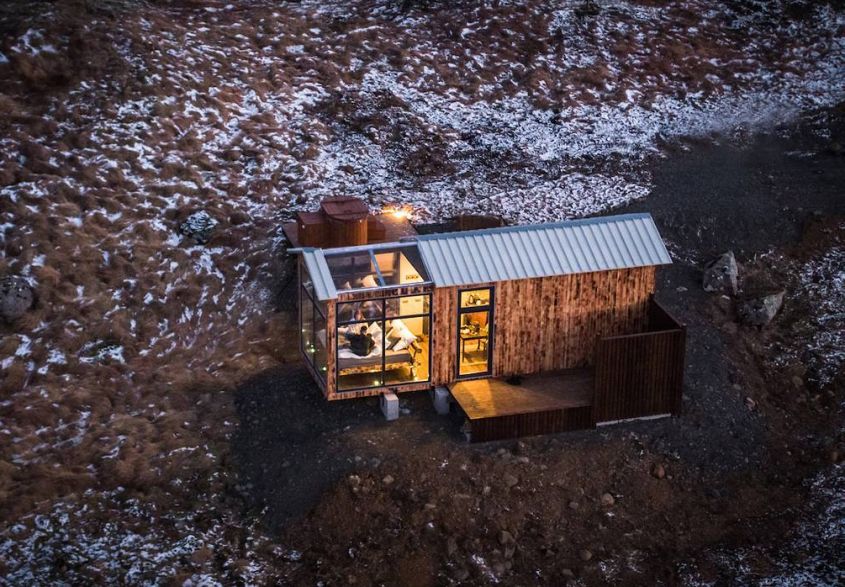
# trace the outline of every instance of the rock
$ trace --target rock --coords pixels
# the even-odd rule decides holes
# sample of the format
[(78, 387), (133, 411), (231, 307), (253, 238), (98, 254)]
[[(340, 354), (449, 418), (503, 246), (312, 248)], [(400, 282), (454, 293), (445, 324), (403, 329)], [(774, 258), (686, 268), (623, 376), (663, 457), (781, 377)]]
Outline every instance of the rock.
[(796, 389), (800, 389), (804, 386), (804, 382), (803, 378), (797, 375), (793, 375), (791, 379), (793, 385)]
[(579, 507), (579, 505), (577, 501), (576, 501), (573, 500), (568, 503), (568, 507), (573, 510), (577, 510)]
[(592, 559), (593, 555), (591, 551), (587, 549), (583, 549), (579, 551), (579, 557), (580, 557), (582, 561), (586, 562)]
[(458, 548), (457, 541), (452, 537), (447, 538), (447, 552), (448, 556), (454, 555)]
[(517, 485), (519, 481), (517, 477), (507, 472), (503, 477), (504, 482), (509, 489)]
[(651, 471), (652, 476), (657, 479), (664, 479), (666, 474), (664, 466), (659, 463), (657, 463), (652, 466)]
[(499, 535), (499, 543), (502, 545), (515, 544), (515, 538), (511, 533), (506, 530), (502, 530)]
[(468, 579), (470, 575), (470, 573), (468, 569), (464, 567), (460, 567), (454, 570), (454, 577), (457, 581), (462, 582)]
[(760, 297), (747, 300), (741, 304), (739, 311), (739, 315), (742, 321), (747, 324), (759, 326), (764, 326), (770, 323), (782, 306), (785, 293), (783, 290), (775, 293), (770, 294)]
[(755, 400), (754, 399), (750, 397), (746, 397), (745, 400), (745, 404), (749, 411), (751, 411), (755, 410), (757, 405)]
[(562, 576), (568, 579), (573, 579), (575, 578), (575, 574), (572, 570), (568, 568), (564, 568), (561, 572)]
[(199, 244), (206, 244), (210, 238), (212, 233), (218, 222), (206, 212), (201, 210), (193, 213), (180, 225), (179, 232), (185, 236), (191, 238)]
[(8, 276), (0, 280), (0, 315), (6, 322), (12, 322), (23, 316), (32, 306), (34, 302), (34, 297), (32, 289), (24, 278), (17, 276)]
[(361, 479), (358, 475), (354, 475), (354, 474), (349, 476), (347, 480), (352, 491), (357, 493), (360, 489)]
[(606, 507), (612, 507), (615, 503), (615, 498), (609, 493), (604, 493), (601, 497), (601, 504)]
[(732, 251), (728, 251), (706, 265), (704, 269), (702, 280), (702, 285), (704, 290), (710, 292), (721, 292), (725, 293), (736, 294), (738, 289), (738, 269), (735, 257)]
[(382, 480), (385, 485), (389, 485), (393, 483), (394, 481), (394, 477), (388, 474)]

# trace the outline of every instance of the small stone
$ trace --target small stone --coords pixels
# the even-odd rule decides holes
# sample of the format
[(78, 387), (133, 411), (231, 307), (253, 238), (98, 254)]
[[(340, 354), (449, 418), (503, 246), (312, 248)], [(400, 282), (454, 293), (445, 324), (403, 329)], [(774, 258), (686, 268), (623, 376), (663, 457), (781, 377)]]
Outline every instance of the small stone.
[(353, 493), (358, 493), (360, 490), (361, 478), (357, 475), (350, 475), (347, 480), (349, 484), (350, 488)]
[(393, 476), (388, 474), (382, 480), (385, 485), (389, 485), (393, 483), (394, 482), (394, 478)]
[(568, 507), (573, 510), (577, 510), (579, 508), (579, 504), (577, 501), (573, 500), (568, 503)]
[(664, 479), (666, 474), (664, 466), (659, 463), (657, 463), (652, 466), (651, 471), (652, 476), (658, 479)]
[(0, 280), (0, 315), (6, 322), (12, 322), (23, 316), (32, 306), (34, 302), (34, 297), (32, 289), (24, 278), (17, 276), (8, 276)]
[(457, 541), (452, 537), (447, 538), (447, 554), (450, 556), (454, 555), (458, 548)]
[(562, 576), (568, 579), (573, 579), (575, 578), (575, 574), (572, 570), (568, 568), (564, 568), (561, 572)]
[(804, 379), (797, 375), (794, 375), (791, 379), (792, 382), (795, 388), (798, 389), (802, 388), (804, 385)]
[(489, 496), (492, 490), (490, 486), (489, 485), (485, 485), (482, 490), (482, 495), (485, 496)]
[(745, 400), (745, 404), (749, 411), (752, 411), (756, 409), (757, 404), (755, 400), (750, 397), (746, 397)]
[(678, 293), (682, 293), (688, 291), (688, 288), (687, 288), (683, 286), (680, 286), (676, 288), (676, 290)]
[(503, 481), (508, 488), (511, 488), (517, 485), (519, 481), (517, 477), (507, 472), (503, 477)]
[(514, 536), (506, 530), (502, 530), (499, 535), (499, 543), (502, 545), (514, 544), (515, 542)]
[(738, 269), (735, 257), (733, 251), (727, 251), (706, 265), (703, 272), (702, 281), (702, 286), (705, 291), (712, 292), (721, 292), (728, 293), (732, 295), (736, 294), (738, 289)]
[(468, 579), (470, 575), (468, 568), (460, 567), (454, 570), (454, 577), (457, 581), (462, 582)]
[(592, 559), (593, 555), (591, 551), (587, 549), (583, 549), (579, 551), (579, 557), (580, 557), (582, 561), (586, 562)]
[(218, 222), (205, 211), (201, 210), (191, 214), (179, 227), (179, 232), (183, 235), (192, 239), (199, 244), (206, 244), (210, 238), (212, 233)]
[(612, 507), (615, 503), (615, 498), (609, 493), (604, 493), (601, 497), (601, 504), (606, 507)]

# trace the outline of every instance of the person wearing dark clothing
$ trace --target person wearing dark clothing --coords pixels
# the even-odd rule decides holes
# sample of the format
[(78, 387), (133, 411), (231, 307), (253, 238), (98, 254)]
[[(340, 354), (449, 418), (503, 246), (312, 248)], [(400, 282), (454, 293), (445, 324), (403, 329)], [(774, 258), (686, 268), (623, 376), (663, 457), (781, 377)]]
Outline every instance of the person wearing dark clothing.
[(366, 356), (370, 354), (375, 346), (374, 338), (367, 331), (367, 326), (365, 325), (361, 328), (360, 333), (349, 332), (346, 334), (346, 338), (349, 343), (350, 349), (353, 353), (359, 356)]

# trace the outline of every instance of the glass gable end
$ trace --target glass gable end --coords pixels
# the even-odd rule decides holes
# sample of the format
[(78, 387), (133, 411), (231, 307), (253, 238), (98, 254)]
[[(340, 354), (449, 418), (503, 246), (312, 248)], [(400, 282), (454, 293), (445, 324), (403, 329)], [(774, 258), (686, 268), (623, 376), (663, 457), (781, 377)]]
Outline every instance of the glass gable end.
[(326, 252), (325, 257), (327, 266), (336, 290), (340, 292), (353, 290), (372, 289), (424, 283), (430, 281), (415, 243), (381, 248), (372, 247), (350, 251)]

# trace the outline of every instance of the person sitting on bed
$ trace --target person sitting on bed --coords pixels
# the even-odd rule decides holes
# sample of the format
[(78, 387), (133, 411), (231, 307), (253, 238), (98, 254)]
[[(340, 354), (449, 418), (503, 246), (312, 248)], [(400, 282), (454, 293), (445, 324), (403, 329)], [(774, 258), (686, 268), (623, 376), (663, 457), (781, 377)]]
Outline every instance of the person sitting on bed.
[(368, 356), (376, 346), (372, 335), (367, 332), (368, 329), (366, 325), (363, 325), (359, 333), (349, 332), (346, 334), (346, 338), (349, 343), (350, 351), (359, 356)]

